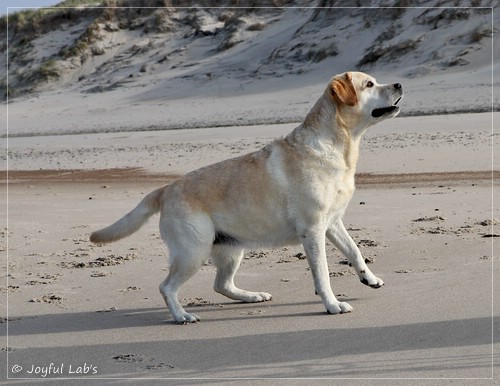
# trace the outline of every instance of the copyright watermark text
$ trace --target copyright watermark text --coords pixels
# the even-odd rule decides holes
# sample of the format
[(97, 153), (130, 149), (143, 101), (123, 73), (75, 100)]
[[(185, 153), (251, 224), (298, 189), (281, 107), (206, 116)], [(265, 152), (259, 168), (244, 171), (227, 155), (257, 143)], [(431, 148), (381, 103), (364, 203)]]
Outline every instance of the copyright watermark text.
[(40, 377), (44, 378), (46, 377), (69, 376), (75, 376), (94, 375), (98, 374), (98, 369), (97, 365), (85, 363), (81, 364), (49, 363), (51, 364), (39, 365), (33, 364), (22, 366), (18, 364), (12, 365), (10, 369), (12, 374), (19, 375), (26, 375), (32, 377)]

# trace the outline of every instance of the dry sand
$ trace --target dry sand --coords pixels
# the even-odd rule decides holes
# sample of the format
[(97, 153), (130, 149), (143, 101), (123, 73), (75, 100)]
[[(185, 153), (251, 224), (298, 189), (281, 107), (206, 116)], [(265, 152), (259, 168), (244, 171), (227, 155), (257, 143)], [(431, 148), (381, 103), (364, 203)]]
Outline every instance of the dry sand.
[[(9, 160), (1, 169), (11, 183), (0, 185), (0, 198), (9, 204), (0, 206), (0, 254), (4, 256), (1, 311), (0, 376), (4, 383), (32, 384), (38, 382), (65, 384), (165, 384), (267, 384), (482, 385), (496, 383), (499, 349), (499, 312), (492, 299), (498, 299), (498, 230), (499, 209), (492, 210), (494, 193), (498, 192), (498, 161), (492, 162), (492, 149), (498, 148), (498, 132), (492, 133), (493, 120), (499, 122), (500, 113), (418, 116), (422, 114), (498, 110), (498, 94), (492, 93), (494, 71), (499, 72), (500, 39), (491, 40), (500, 12), (413, 8), (405, 10), (348, 10), (319, 14), (313, 9), (287, 9), (280, 17), (252, 12), (239, 19), (238, 29), (221, 37), (242, 39), (229, 51), (220, 49), (219, 35), (211, 37), (191, 33), (194, 22), (203, 33), (217, 27), (209, 10), (178, 10), (172, 34), (143, 34), (143, 29), (125, 30), (100, 26), (99, 54), (81, 63), (46, 90), (10, 101), (0, 113), (7, 112)], [(240, 287), (271, 292), (274, 300), (258, 304), (240, 304), (213, 292), (214, 266), (207, 265), (183, 287), (180, 296), (187, 309), (200, 314), (202, 322), (186, 326), (174, 325), (157, 288), (168, 272), (167, 251), (159, 237), (156, 219), (130, 238), (100, 248), (87, 242), (90, 232), (112, 222), (132, 208), (151, 189), (198, 167), (260, 148), (270, 140), (291, 130), (296, 124), (265, 125), (301, 119), (321, 93), (328, 75), (359, 67), (360, 58), (381, 49), (380, 40), (392, 50), (366, 69), (382, 83), (401, 81), (406, 91), (401, 113), (413, 116), (391, 120), (370, 129), (363, 138), (356, 192), (344, 220), (373, 270), (387, 285), (376, 291), (362, 285), (332, 245), (327, 246), (333, 291), (355, 308), (352, 314), (329, 316), (316, 295), (301, 247), (248, 252), (236, 279)], [(78, 37), (87, 25), (82, 21), (37, 36), (31, 49), (18, 51), (9, 63), (11, 86), (27, 67), (32, 69)], [(339, 53), (313, 64), (307, 55), (337, 47)], [(451, 7), (457, 4), (441, 0), (436, 6)], [(247, 29), (258, 22), (264, 29)], [(297, 58), (298, 43), (304, 56)], [(8, 139), (0, 138), (4, 149)]]
[[(491, 129), (491, 113), (395, 119), (370, 129), (363, 141), (357, 189), (345, 217), (346, 225), (375, 273), (387, 284), (377, 291), (361, 285), (338, 251), (327, 244), (333, 292), (355, 308), (351, 314), (328, 316), (314, 290), (310, 273), (300, 247), (248, 252), (236, 278), (238, 286), (272, 293), (273, 301), (246, 305), (226, 299), (212, 290), (215, 268), (208, 264), (180, 290), (182, 303), (202, 317), (201, 323), (184, 326), (174, 325), (157, 288), (167, 273), (166, 252), (154, 220), (128, 239), (101, 248), (88, 243), (89, 232), (110, 223), (132, 208), (146, 192), (193, 168), (256, 149), (274, 137), (288, 132), (294, 125), (282, 125), (144, 132), (10, 138), (8, 206), (1, 206), (1, 253), (7, 255), (8, 279), (1, 287), (9, 302), (2, 305), (1, 375), (28, 384), (47, 378), (67, 378), (60, 384), (136, 384), (171, 379), (173, 384), (275, 384), (305, 384), (308, 377), (316, 384), (333, 384), (332, 379), (350, 379), (346, 384), (377, 384), (421, 384), (493, 384), (493, 362), (498, 363), (498, 306), (493, 310), (493, 295), (498, 299), (498, 286), (492, 287), (499, 273), (498, 254), (493, 254), (500, 232), (494, 218), (500, 218), (497, 208), (492, 211), (493, 187), (498, 188), (498, 173), (492, 174), (492, 147), (499, 144)], [(52, 365), (50, 375), (30, 374)], [(0, 192), (5, 203), (7, 186), (3, 183)]]

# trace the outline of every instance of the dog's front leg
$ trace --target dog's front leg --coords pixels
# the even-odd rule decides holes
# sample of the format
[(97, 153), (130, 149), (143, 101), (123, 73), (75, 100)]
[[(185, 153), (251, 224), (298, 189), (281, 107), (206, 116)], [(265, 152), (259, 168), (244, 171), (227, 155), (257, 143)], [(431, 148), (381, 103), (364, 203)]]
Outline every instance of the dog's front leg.
[(326, 235), (331, 242), (347, 257), (350, 266), (354, 267), (362, 283), (373, 288), (380, 288), (384, 283), (381, 279), (377, 278), (370, 270), (367, 266), (363, 258), (359, 249), (346, 230), (341, 219), (338, 218), (327, 231)]
[(336, 298), (331, 288), (328, 267), (326, 258), (325, 241), (325, 234), (324, 230), (309, 230), (302, 232), (300, 236), (303, 244), (313, 277), (316, 292), (321, 298), (328, 313), (333, 314), (352, 312), (352, 308), (347, 302), (339, 302)]

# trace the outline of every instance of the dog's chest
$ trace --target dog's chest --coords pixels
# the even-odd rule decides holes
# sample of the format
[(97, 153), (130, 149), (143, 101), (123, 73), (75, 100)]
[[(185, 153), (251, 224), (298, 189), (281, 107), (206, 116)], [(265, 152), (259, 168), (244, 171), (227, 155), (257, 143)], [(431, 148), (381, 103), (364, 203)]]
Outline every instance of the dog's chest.
[(286, 200), (292, 208), (298, 207), (300, 212), (307, 212), (325, 215), (334, 215), (345, 210), (354, 192), (354, 168), (348, 168), (341, 156), (329, 157), (319, 156), (313, 153), (305, 151), (301, 152), (293, 152), (286, 148), (277, 147), (267, 161), (267, 171), (275, 187), (287, 196)]
[(326, 206), (329, 207), (329, 211), (332, 215), (336, 215), (339, 211), (343, 213), (344, 212), (352, 197), (355, 189), (354, 180), (354, 175), (349, 173), (344, 174), (340, 173), (336, 176), (328, 183), (326, 190), (325, 200), (327, 201)]
[(354, 184), (354, 175), (350, 173), (345, 173), (337, 170), (327, 174), (320, 173), (310, 176), (309, 181), (302, 185), (306, 188), (301, 192), (301, 196), (298, 200), (305, 206), (305, 210), (318, 215), (326, 216), (326, 218), (341, 217), (345, 211), (353, 195), (355, 189)]

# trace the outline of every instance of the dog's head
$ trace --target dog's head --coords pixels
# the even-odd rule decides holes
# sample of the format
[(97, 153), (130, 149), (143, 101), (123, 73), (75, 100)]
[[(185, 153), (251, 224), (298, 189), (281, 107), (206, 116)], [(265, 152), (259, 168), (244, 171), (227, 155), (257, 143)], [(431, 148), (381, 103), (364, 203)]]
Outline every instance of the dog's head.
[(384, 119), (394, 117), (401, 111), (397, 105), (403, 96), (403, 92), (401, 84), (397, 83), (391, 84), (378, 84), (374, 78), (366, 74), (359, 72), (348, 72), (336, 76), (332, 78), (327, 89), (336, 107), (337, 113), (344, 122), (351, 128), (358, 128), (362, 130)]

